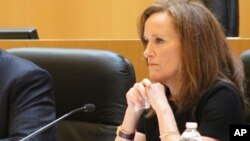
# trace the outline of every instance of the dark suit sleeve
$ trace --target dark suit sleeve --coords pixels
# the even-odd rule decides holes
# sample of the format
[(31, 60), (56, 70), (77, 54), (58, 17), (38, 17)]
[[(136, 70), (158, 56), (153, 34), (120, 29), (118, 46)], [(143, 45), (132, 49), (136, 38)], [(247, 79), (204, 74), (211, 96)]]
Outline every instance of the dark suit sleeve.
[[(1, 140), (0, 141), (6, 141), (19, 140), (24, 137), (32, 133), (38, 129), (49, 123), (55, 119), (55, 105), (53, 93), (53, 82), (49, 74), (45, 71), (39, 69), (35, 69), (24, 73), (26, 74), (22, 74), (16, 81), (15, 87), (11, 90), (9, 100), (10, 108), (8, 128), (9, 138)], [(55, 127), (53, 127), (48, 130), (32, 138), (32, 141), (52, 141), (56, 140), (56, 134)]]

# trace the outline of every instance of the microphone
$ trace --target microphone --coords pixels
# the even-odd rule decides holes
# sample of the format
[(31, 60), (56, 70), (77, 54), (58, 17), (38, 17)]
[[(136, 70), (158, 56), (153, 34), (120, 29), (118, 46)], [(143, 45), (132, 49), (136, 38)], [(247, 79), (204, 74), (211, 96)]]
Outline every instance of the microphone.
[(37, 130), (31, 134), (27, 136), (20, 140), (21, 141), (25, 141), (37, 135), (45, 130), (49, 128), (58, 122), (67, 117), (75, 113), (80, 111), (89, 112), (93, 112), (95, 109), (95, 105), (93, 104), (85, 104), (84, 106), (73, 110), (68, 113), (67, 113), (59, 118), (44, 126)]

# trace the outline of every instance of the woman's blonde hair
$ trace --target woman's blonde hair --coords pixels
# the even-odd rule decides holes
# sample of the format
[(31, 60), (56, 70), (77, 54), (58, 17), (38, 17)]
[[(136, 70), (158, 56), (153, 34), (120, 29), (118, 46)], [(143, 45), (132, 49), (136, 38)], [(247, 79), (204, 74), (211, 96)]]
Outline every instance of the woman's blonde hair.
[(247, 101), (244, 94), (244, 82), (243, 84), (244, 76), (243, 67), (241, 61), (234, 56), (230, 48), (226, 42), (226, 38), (221, 26), (211, 12), (201, 4), (184, 0), (160, 0), (146, 8), (142, 14), (139, 23), (139, 34), (142, 42), (146, 47), (146, 42), (144, 39), (144, 29), (146, 20), (153, 14), (159, 12), (165, 12), (171, 16), (182, 43), (182, 84), (176, 101), (179, 111), (184, 111), (194, 106), (204, 92), (217, 80), (222, 80), (230, 84), (237, 89), (243, 103), (246, 107)]

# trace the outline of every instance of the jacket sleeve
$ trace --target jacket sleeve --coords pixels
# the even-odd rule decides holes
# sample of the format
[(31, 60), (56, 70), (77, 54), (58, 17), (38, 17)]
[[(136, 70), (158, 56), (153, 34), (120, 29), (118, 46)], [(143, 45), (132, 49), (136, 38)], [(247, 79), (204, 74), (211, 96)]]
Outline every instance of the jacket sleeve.
[[(53, 93), (53, 81), (49, 74), (45, 71), (39, 69), (35, 69), (27, 72), (23, 76), (23, 73), (18, 79), (17, 77), (16, 83), (10, 93), (9, 102), (9, 111), (8, 136), (9, 138), (1, 140), (0, 141), (10, 141), (19, 140), (30, 134), (34, 132), (40, 128), (51, 122), (56, 119), (55, 108), (55, 101)], [(33, 137), (32, 140), (37, 141), (52, 141), (56, 140), (56, 129), (57, 128), (53, 127)]]

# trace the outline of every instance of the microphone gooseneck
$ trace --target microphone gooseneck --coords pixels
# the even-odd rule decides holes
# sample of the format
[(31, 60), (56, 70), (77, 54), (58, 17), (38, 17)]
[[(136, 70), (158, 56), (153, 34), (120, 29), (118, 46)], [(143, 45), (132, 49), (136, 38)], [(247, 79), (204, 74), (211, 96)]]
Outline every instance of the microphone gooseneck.
[(85, 104), (85, 105), (79, 108), (73, 110), (57, 119), (48, 124), (37, 130), (31, 134), (27, 136), (20, 140), (21, 141), (25, 141), (32, 138), (33, 137), (37, 135), (47, 129), (55, 124), (61, 120), (75, 113), (80, 111), (89, 112), (93, 112), (95, 109), (95, 105), (93, 104)]

